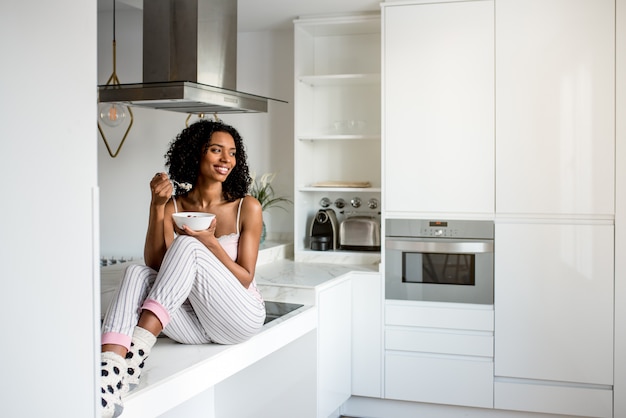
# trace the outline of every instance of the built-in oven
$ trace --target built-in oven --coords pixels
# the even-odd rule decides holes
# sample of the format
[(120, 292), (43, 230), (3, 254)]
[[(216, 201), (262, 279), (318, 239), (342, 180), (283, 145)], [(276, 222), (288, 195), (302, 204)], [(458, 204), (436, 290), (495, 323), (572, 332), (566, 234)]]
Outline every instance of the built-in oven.
[(494, 296), (494, 225), (492, 221), (387, 219), (386, 223), (385, 240), (385, 298), (390, 299), (483, 304), (493, 304)]

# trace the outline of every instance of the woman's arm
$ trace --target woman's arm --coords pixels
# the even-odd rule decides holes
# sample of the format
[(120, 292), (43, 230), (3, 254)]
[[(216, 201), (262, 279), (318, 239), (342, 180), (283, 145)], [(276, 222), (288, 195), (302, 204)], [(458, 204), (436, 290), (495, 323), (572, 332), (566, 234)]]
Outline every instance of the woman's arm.
[[(171, 218), (166, 216), (166, 212), (171, 212), (172, 203), (168, 204), (174, 188), (165, 173), (159, 173), (150, 181), (151, 196), (152, 194), (149, 213), (149, 219), (144, 248), (144, 260), (146, 265), (158, 271), (168, 246), (173, 242), (173, 232)], [(172, 236), (166, 240), (166, 230), (170, 230)], [(170, 222), (165, 221), (170, 218)]]
[(241, 224), (238, 252), (237, 264), (242, 267), (243, 273), (242, 275), (235, 274), (244, 287), (248, 288), (255, 276), (255, 270), (258, 257), (259, 247), (263, 224), (263, 218), (261, 205), (258, 200), (251, 196), (246, 196), (242, 205), (241, 212)]

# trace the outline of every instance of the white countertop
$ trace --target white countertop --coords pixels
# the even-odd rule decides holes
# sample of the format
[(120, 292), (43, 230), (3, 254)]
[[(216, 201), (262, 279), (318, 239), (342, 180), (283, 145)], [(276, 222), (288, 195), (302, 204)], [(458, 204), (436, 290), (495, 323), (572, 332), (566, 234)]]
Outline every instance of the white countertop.
[(351, 265), (320, 263), (306, 263), (296, 262), (292, 260), (283, 259), (267, 264), (258, 266), (256, 270), (256, 278), (257, 284), (265, 286), (283, 286), (312, 289), (325, 284), (332, 280), (354, 271), (377, 271), (377, 266), (371, 265)]
[[(334, 279), (353, 271), (378, 271), (378, 264), (323, 263), (319, 262), (297, 262), (292, 259), (293, 253), (292, 244), (287, 244), (275, 242), (266, 242), (260, 248), (255, 277), (258, 284), (268, 286), (286, 286), (312, 289)], [(107, 266), (101, 268), (101, 283), (103, 291), (114, 291), (117, 287), (125, 269), (129, 265), (135, 263), (143, 263), (143, 259)]]

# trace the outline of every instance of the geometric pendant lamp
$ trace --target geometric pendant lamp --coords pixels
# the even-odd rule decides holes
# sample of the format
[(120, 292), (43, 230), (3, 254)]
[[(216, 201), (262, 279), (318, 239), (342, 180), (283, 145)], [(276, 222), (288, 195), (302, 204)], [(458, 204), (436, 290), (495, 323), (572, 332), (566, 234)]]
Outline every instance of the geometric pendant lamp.
[[(124, 143), (133, 124), (134, 119), (132, 111), (128, 106), (121, 105), (118, 103), (99, 103), (98, 128), (110, 156), (114, 158), (118, 155)], [(125, 123), (127, 112), (130, 118), (129, 124), (116, 151), (113, 153), (111, 148), (103, 131), (101, 124), (115, 128)], [(113, 39), (112, 43), (113, 59), (113, 71), (105, 85), (113, 87), (121, 84), (116, 73), (116, 59), (115, 16), (115, 0), (113, 0)]]

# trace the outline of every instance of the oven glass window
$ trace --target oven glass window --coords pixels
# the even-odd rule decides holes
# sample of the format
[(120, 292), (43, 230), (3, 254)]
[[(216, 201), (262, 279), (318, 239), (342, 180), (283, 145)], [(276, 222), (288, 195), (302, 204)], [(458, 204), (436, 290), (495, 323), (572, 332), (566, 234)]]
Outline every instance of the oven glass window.
[(475, 254), (452, 254), (430, 253), (418, 253), (404, 252), (402, 256), (402, 281), (408, 283), (425, 283), (440, 284), (463, 285), (475, 285)]

